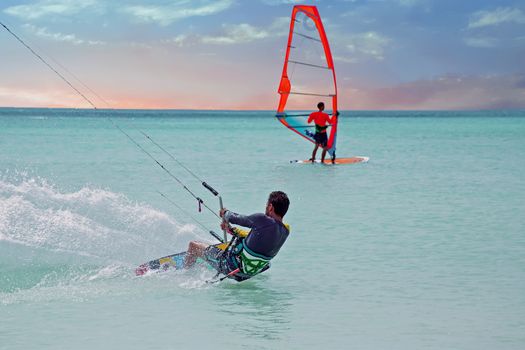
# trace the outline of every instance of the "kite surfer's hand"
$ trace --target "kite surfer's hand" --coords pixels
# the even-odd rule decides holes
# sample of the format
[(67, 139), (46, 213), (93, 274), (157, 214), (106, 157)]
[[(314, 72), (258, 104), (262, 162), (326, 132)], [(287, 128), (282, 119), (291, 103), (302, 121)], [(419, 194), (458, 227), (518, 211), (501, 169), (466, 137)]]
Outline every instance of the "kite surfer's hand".
[(231, 234), (232, 232), (232, 228), (227, 222), (223, 221), (221, 223), (221, 229), (226, 231)]
[(227, 210), (226, 208), (221, 208), (219, 214), (220, 217), (223, 218), (225, 213)]

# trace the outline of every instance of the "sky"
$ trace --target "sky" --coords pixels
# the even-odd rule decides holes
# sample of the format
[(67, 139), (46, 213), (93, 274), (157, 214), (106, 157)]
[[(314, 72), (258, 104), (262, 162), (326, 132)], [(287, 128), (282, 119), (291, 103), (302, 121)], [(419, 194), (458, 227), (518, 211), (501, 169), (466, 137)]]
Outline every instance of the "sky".
[[(316, 5), (322, 18), (333, 56), (338, 85), (339, 110), (412, 110), (525, 109), (525, 0), (328, 0), (308, 1), (280, 0), (18, 0), (0, 0), (0, 20), (59, 71), (100, 108), (262, 110), (275, 110), (279, 99), (277, 89), (281, 76), (292, 7), (297, 4)], [(89, 104), (0, 26), (0, 107), (56, 107), (91, 108)]]

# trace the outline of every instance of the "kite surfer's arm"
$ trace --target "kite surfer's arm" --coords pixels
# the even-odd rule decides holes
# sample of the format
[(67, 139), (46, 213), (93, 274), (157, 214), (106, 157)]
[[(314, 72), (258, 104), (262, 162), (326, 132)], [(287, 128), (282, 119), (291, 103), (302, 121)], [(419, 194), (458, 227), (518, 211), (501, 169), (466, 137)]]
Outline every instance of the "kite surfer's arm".
[(243, 238), (247, 237), (250, 232), (249, 230), (244, 230), (240, 228), (230, 226), (228, 222), (223, 221), (221, 224), (221, 229), (225, 230), (229, 233), (233, 235), (238, 237)]
[(232, 229), (233, 234), (241, 238), (243, 238), (247, 237), (250, 232), (251, 231), (240, 229), (242, 228), (234, 227)]
[(257, 214), (253, 214), (249, 216), (238, 214), (226, 209), (222, 210), (221, 211), (221, 212), (223, 219), (229, 223), (251, 228), (254, 226), (254, 222)]

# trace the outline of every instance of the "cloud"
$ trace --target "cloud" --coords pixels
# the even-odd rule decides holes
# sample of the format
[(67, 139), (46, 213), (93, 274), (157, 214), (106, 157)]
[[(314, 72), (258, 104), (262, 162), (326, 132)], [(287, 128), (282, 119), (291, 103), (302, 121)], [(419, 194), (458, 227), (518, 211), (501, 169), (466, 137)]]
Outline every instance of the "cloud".
[(334, 56), (333, 55), (333, 60), (337, 62), (350, 63), (355, 63), (359, 61), (356, 58), (352, 57)]
[(188, 35), (182, 34), (181, 34), (169, 39), (164, 41), (164, 42), (173, 44), (176, 46), (181, 47), (186, 46), (186, 45), (188, 41)]
[(90, 7), (97, 5), (97, 0), (41, 0), (31, 4), (11, 6), (5, 9), (4, 12), (10, 15), (27, 20), (33, 20), (52, 15), (70, 15), (79, 13)]
[(236, 24), (222, 24), (223, 33), (214, 36), (210, 35), (199, 35), (195, 34), (191, 35), (182, 34), (164, 42), (172, 43), (179, 47), (197, 44), (228, 45), (243, 44), (265, 39), (270, 38), (284, 36), (288, 34), (289, 18), (280, 17), (275, 19), (271, 25), (267, 28), (256, 27), (246, 23)]
[(407, 110), (486, 109), (520, 109), (525, 108), (525, 74), (504, 76), (445, 76), (429, 80), (421, 80), (390, 87), (375, 89), (354, 89), (350, 99), (355, 103), (349, 108), (356, 109)]
[(353, 54), (357, 54), (368, 57), (371, 57), (377, 60), (384, 60), (384, 51), (385, 47), (390, 43), (390, 39), (378, 33), (374, 32), (366, 32), (364, 33), (350, 35), (347, 40), (346, 47), (349, 52)]
[(486, 37), (466, 37), (468, 38), (464, 38), (464, 40), (467, 46), (475, 47), (480, 48), (493, 48), (498, 46), (499, 40), (494, 38)]
[(268, 31), (257, 28), (248, 24), (243, 23), (238, 25), (224, 25), (223, 27), (226, 35), (218, 36), (204, 36), (200, 39), (203, 43), (218, 44), (234, 44), (251, 42), (252, 41), (266, 38), (270, 35)]
[(32, 4), (12, 6), (5, 9), (4, 13), (27, 20), (36, 20), (44, 17), (57, 16), (69, 16), (79, 14), (86, 14), (87, 10), (118, 13), (129, 15), (141, 22), (153, 22), (162, 25), (168, 25), (178, 20), (191, 17), (212, 15), (227, 9), (234, 3), (234, 0), (195, 0), (149, 1), (147, 5), (142, 5), (141, 2), (133, 1), (138, 4), (129, 4), (129, 2), (120, 0), (109, 2), (97, 0), (38, 0)]
[(261, 0), (263, 3), (268, 5), (273, 6), (289, 4), (297, 4), (301, 2), (303, 2), (303, 0)]
[(469, 20), (468, 28), (477, 28), (489, 26), (493, 26), (505, 23), (516, 23), (521, 24), (525, 23), (525, 14), (519, 9), (512, 8), (506, 7), (508, 8), (498, 8), (493, 11), (479, 11), (472, 14)]
[(192, 17), (212, 15), (223, 11), (227, 9), (233, 4), (233, 0), (214, 0), (216, 1), (206, 0), (191, 1), (183, 0), (178, 0), (176, 1), (172, 1), (166, 5), (134, 5), (124, 6), (121, 11), (134, 17), (138, 20), (144, 22), (153, 22), (158, 23), (161, 25), (168, 25), (179, 20)]
[(102, 41), (98, 41), (79, 39), (73, 34), (65, 34), (57, 32), (51, 32), (45, 27), (37, 27), (31, 24), (27, 24), (23, 26), (37, 36), (47, 39), (56, 41), (67, 42), (77, 45), (87, 44), (88, 45), (105, 45), (106, 43)]
[(403, 6), (408, 7), (412, 7), (420, 4), (424, 1), (422, 0), (398, 0), (400, 5)]

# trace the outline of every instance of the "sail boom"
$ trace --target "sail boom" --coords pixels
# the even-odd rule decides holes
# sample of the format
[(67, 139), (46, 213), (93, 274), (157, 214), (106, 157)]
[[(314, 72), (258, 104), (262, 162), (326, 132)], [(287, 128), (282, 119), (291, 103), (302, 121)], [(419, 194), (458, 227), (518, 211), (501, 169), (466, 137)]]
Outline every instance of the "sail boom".
[[(293, 128), (314, 128), (317, 126), (313, 125), (309, 125), (305, 126), (296, 126)], [(331, 126), (333, 124), (327, 124), (327, 126)]]
[(276, 114), (275, 116), (278, 118), (284, 118), (297, 117), (304, 116), (308, 116), (312, 113), (307, 113), (309, 114)]
[(289, 94), (296, 95), (304, 95), (311, 96), (328, 97), (333, 97), (336, 95), (332, 94), (321, 94), (305, 92), (296, 92), (290, 91)]

